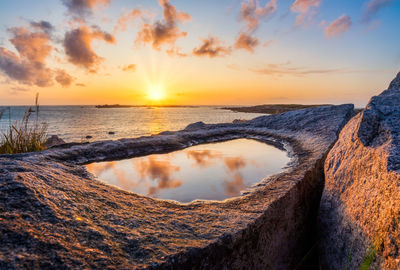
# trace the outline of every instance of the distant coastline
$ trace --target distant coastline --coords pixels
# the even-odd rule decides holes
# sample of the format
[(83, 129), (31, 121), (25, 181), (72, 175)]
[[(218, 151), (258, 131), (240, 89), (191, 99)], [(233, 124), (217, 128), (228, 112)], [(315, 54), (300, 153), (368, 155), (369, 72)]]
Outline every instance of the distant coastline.
[(329, 106), (330, 104), (305, 105), (300, 104), (266, 104), (262, 105), (253, 106), (231, 107), (224, 107), (220, 109), (230, 110), (235, 112), (256, 113), (277, 114), (286, 112), (300, 109), (316, 107), (325, 106)]
[(194, 108), (199, 106), (183, 105), (126, 105), (114, 104), (108, 105), (110, 104), (105, 104), (103, 105), (97, 105), (94, 107), (99, 108), (129, 108), (136, 107), (134, 108), (142, 107), (149, 108), (154, 107), (173, 108)]

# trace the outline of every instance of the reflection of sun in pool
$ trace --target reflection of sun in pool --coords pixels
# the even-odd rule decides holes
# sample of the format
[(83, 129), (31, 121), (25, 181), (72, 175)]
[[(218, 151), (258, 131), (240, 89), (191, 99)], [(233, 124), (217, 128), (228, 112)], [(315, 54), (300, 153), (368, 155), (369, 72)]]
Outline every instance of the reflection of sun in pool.
[(165, 96), (165, 91), (163, 86), (159, 85), (152, 85), (148, 88), (147, 93), (147, 98), (152, 101), (161, 101)]

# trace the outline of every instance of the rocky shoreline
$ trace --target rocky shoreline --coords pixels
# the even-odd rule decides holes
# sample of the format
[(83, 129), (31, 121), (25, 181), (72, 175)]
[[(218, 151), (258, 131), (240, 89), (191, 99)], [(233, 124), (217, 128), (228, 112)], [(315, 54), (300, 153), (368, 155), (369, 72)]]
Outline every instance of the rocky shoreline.
[[(147, 137), (61, 146), (39, 153), (31, 153), (12, 156), (0, 156), (1, 197), (0, 204), (0, 268), (69, 268), (152, 269), (223, 269), (259, 268), (285, 269), (294, 267), (309, 250), (315, 237), (315, 220), (323, 185), (323, 162), (328, 151), (337, 138), (338, 132), (353, 115), (353, 105), (340, 105), (300, 110), (278, 115), (260, 117), (250, 121), (229, 124), (209, 125), (198, 123), (190, 125), (184, 130)], [(143, 197), (99, 182), (80, 165), (90, 162), (119, 159), (156, 153), (165, 153), (198, 144), (246, 137), (274, 143), (285, 147), (295, 157), (292, 166), (282, 173), (264, 180), (249, 193), (221, 202), (196, 201), (187, 205)]]

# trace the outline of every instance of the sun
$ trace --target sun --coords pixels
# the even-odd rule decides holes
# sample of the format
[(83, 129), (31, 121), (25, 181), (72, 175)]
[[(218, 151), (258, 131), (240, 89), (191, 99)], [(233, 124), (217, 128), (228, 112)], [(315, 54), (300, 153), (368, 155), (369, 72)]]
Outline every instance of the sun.
[(152, 85), (148, 88), (147, 93), (147, 98), (152, 101), (160, 101), (164, 99), (165, 95), (165, 88), (160, 85)]

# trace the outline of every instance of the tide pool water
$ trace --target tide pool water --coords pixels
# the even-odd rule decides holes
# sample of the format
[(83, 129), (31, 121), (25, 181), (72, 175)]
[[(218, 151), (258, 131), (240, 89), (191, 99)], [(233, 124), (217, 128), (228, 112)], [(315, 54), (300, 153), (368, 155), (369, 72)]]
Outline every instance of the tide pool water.
[(189, 202), (197, 199), (208, 200), (223, 200), (227, 198), (239, 196), (242, 192), (268, 176), (281, 172), (289, 160), (286, 152), (259, 141), (248, 139), (237, 139), (224, 142), (199, 145), (166, 154), (158, 154), (117, 161), (94, 163), (86, 165), (87, 170), (94, 174), (101, 181), (135, 193), (162, 199), (175, 200), (181, 202)]

